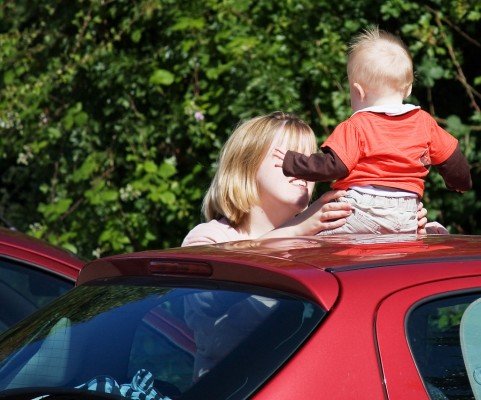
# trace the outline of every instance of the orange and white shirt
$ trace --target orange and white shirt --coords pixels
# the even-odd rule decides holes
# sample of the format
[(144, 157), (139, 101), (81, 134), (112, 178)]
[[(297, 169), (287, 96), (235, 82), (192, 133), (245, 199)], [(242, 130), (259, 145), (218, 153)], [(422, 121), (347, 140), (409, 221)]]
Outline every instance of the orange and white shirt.
[(347, 120), (338, 125), (322, 146), (331, 148), (345, 165), (349, 172), (346, 177), (338, 180), (331, 185), (333, 189), (366, 188), (380, 186), (414, 193), (422, 197), (424, 190), (424, 180), (429, 171), (429, 166), (440, 164), (447, 160), (456, 149), (458, 140), (440, 127), (430, 115), (418, 107), (407, 104), (397, 106), (377, 106), (360, 110), (354, 114)]

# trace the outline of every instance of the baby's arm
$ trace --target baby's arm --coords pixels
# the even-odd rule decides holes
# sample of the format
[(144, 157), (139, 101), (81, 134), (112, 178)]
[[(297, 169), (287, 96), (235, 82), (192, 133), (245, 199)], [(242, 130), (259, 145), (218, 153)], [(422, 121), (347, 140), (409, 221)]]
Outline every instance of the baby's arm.
[(463, 192), (471, 189), (472, 185), (470, 171), (470, 167), (465, 157), (462, 153), (458, 144), (451, 156), (444, 162), (435, 166), (443, 178), (447, 188), (454, 191)]
[[(332, 149), (328, 147), (323, 147), (321, 153), (315, 153), (309, 156), (293, 151), (287, 151), (284, 156), (282, 166), (284, 175), (304, 179), (308, 181), (319, 181), (323, 182), (343, 178), (347, 176), (349, 172), (346, 166)], [(276, 152), (275, 155), (282, 159)]]

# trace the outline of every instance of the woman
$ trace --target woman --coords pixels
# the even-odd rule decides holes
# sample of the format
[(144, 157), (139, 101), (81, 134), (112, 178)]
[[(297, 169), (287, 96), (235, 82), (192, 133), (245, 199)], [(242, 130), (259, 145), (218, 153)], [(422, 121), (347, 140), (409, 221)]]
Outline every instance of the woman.
[[(276, 166), (278, 160), (273, 154), (275, 148), (297, 151), (309, 155), (317, 150), (316, 140), (312, 129), (302, 120), (290, 113), (276, 112), (270, 114), (253, 118), (237, 127), (222, 149), (219, 159), (218, 168), (203, 203), (202, 211), (207, 222), (196, 226), (191, 230), (183, 241), (182, 246), (208, 244), (248, 239), (314, 235), (323, 230), (336, 228), (344, 225), (351, 212), (349, 203), (331, 201), (345, 195), (345, 191), (330, 191), (308, 206), (315, 183), (284, 176), (281, 168)], [(420, 232), (424, 233), (426, 209), (422, 209), (418, 213)]]

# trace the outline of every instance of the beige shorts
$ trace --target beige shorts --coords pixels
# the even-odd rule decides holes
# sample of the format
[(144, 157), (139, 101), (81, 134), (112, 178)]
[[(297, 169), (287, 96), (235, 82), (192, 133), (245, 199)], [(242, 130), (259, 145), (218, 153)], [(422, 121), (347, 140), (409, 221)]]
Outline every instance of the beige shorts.
[(417, 232), (418, 223), (417, 214), (419, 199), (412, 197), (393, 197), (368, 194), (349, 189), (347, 195), (336, 200), (339, 202), (347, 202), (352, 205), (353, 211), (351, 215), (347, 218), (347, 223), (341, 227), (331, 230), (322, 231), (317, 235), (327, 235), (349, 233), (377, 234), (408, 233), (412, 234)]

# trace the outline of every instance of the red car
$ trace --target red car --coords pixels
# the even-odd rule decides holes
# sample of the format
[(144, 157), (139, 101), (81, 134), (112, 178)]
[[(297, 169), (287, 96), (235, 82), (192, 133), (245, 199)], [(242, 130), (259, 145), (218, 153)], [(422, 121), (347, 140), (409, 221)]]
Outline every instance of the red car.
[(481, 236), (457, 236), (351, 235), (250, 241), (128, 254), (96, 260), (82, 269), (75, 289), (0, 336), (0, 399), (55, 398), (108, 398), (102, 396), (155, 399), (227, 399), (286, 400), (303, 399), (480, 399), (481, 390)]
[(79, 272), (84, 262), (70, 253), (19, 232), (0, 227), (0, 332), (29, 315), (73, 287)]

